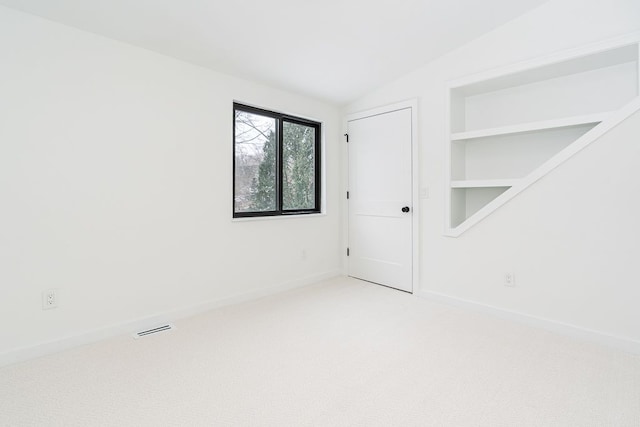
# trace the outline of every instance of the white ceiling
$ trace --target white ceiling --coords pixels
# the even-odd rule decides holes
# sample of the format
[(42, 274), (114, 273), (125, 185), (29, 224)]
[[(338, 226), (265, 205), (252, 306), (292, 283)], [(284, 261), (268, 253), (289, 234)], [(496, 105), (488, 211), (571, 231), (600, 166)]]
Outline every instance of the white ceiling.
[(265, 83), (339, 104), (347, 103), (373, 89), (414, 69), (545, 2), (543, 0), (268, 0), (0, 0), (0, 4), (122, 41), (216, 70)]

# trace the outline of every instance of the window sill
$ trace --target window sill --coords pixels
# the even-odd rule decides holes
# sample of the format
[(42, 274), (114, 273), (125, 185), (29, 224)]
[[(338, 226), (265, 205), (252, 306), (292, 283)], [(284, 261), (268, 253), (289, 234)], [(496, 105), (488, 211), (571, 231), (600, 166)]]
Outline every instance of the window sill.
[(319, 212), (321, 213), (303, 214), (280, 215), (272, 216), (260, 216), (254, 217), (232, 218), (230, 222), (236, 222), (259, 221), (280, 220), (293, 219), (310, 218), (314, 218), (326, 216), (326, 212)]

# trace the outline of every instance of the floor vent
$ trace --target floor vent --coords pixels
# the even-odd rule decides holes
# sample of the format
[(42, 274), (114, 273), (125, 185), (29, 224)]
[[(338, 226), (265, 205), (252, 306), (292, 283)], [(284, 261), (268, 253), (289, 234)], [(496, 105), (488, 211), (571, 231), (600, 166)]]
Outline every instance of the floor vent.
[(137, 332), (133, 334), (133, 337), (137, 339), (143, 337), (150, 335), (152, 335), (171, 330), (176, 329), (174, 328), (176, 327), (171, 324), (167, 324), (153, 328)]

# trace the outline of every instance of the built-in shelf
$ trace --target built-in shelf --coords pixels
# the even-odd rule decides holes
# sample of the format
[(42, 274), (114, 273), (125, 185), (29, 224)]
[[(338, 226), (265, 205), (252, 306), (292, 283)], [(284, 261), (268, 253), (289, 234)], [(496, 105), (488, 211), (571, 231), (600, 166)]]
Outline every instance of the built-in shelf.
[(549, 172), (640, 108), (640, 32), (634, 34), (555, 54), (548, 57), (512, 65), (501, 70), (491, 70), (450, 83), (448, 88), (449, 138), (447, 142), (447, 205), (445, 234), (457, 237)]
[(545, 130), (557, 129), (569, 127), (600, 123), (608, 117), (610, 113), (602, 113), (564, 118), (560, 119), (526, 123), (508, 126), (454, 133), (451, 134), (450, 141), (457, 141), (484, 138), (494, 136), (514, 134)]
[(486, 188), (507, 187), (511, 187), (516, 184), (518, 180), (514, 179), (494, 179), (490, 180), (455, 180), (451, 181), (451, 188), (463, 189), (478, 188)]

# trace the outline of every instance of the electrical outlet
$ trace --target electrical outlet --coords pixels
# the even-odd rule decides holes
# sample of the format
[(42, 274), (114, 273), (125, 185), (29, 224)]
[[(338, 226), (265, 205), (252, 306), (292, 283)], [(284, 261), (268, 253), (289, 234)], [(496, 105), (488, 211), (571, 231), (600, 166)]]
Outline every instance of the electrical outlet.
[(511, 287), (515, 287), (515, 274), (511, 272), (507, 272), (509, 273), (505, 273), (504, 278), (504, 286)]
[(57, 293), (55, 289), (50, 289), (42, 292), (42, 309), (45, 310), (50, 309), (57, 308), (58, 304), (58, 300)]

